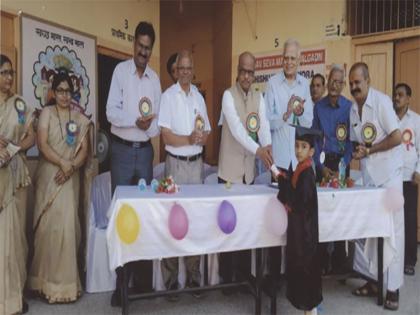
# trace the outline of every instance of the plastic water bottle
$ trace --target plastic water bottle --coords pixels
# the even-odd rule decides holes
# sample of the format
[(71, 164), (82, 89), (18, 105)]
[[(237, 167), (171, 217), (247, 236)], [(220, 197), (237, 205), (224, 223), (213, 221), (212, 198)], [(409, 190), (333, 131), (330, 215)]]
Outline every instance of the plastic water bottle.
[(146, 182), (144, 178), (140, 178), (142, 179), (139, 179), (138, 183), (138, 187), (140, 191), (145, 191), (147, 187)]
[(151, 182), (151, 187), (154, 192), (157, 192), (157, 190), (159, 186), (159, 181), (157, 179), (153, 179)]
[(344, 160), (343, 156), (340, 160), (338, 167), (339, 169), (339, 182), (341, 187), (344, 187), (346, 179), (346, 165), (344, 161)]

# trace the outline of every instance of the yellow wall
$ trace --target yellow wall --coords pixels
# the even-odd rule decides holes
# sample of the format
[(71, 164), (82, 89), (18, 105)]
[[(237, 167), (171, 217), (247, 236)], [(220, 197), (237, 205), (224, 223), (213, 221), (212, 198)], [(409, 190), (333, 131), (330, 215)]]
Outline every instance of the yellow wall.
[[(347, 64), (347, 70), (351, 62), (351, 36), (341, 36), (337, 39), (326, 40), (324, 30), (326, 24), (339, 24), (345, 29), (346, 0), (326, 0), (322, 1), (304, 0), (287, 1), (283, 0), (271, 1), (241, 1), (237, 0), (233, 3), (232, 70), (232, 83), (236, 76), (237, 59), (240, 53), (246, 50), (256, 53), (277, 50), (282, 51), (283, 42), (288, 38), (293, 37), (300, 41), (302, 47), (324, 46), (326, 50), (326, 66), (334, 63)], [(280, 45), (275, 48), (275, 38), (278, 38)], [(345, 94), (349, 95), (346, 89)]]
[[(11, 13), (17, 14), (20, 10), (28, 14), (50, 21), (96, 36), (98, 45), (130, 54), (132, 54), (132, 44), (127, 40), (118, 39), (112, 36), (111, 28), (118, 29), (133, 36), (135, 28), (140, 20), (147, 20), (153, 24), (156, 32), (156, 39), (151, 60), (151, 65), (159, 74), (159, 53), (160, 49), (159, 32), (159, 1), (135, 0), (124, 1), (120, 0), (109, 1), (93, 0), (78, 1), (48, 0), (1, 0), (1, 9)], [(124, 28), (126, 18), (128, 21), (128, 29)]]

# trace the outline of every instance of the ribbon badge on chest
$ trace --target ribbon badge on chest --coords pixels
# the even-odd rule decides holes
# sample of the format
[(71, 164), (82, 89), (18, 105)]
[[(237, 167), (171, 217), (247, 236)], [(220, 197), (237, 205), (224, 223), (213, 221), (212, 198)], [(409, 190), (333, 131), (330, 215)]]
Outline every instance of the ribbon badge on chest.
[(369, 122), (363, 125), (361, 132), (361, 136), (364, 143), (367, 148), (371, 147), (376, 138), (377, 134), (377, 130), (374, 124)]
[(78, 133), (79, 129), (77, 124), (72, 120), (70, 120), (66, 125), (66, 142), (69, 146), (73, 146), (74, 145), (76, 141), (76, 137)]
[(246, 127), (249, 135), (253, 140), (257, 142), (257, 134), (259, 130), (260, 126), (260, 119), (258, 113), (254, 112), (252, 112), (248, 114), (246, 121)]
[(17, 110), (18, 118), (18, 123), (21, 124), (25, 124), (26, 118), (25, 120), (26, 108), (27, 110), (26, 103), (20, 98), (16, 98), (14, 104), (16, 112)]
[(337, 123), (336, 132), (336, 137), (338, 141), (339, 150), (342, 154), (345, 150), (345, 145), (347, 137), (347, 126), (344, 124), (340, 124), (342, 123), (338, 124)]
[(402, 136), (402, 142), (405, 146), (407, 151), (411, 150), (410, 149), (410, 147), (414, 147), (414, 143), (413, 145), (414, 139), (414, 132), (411, 128), (407, 128), (403, 131)]
[(146, 117), (152, 113), (152, 105), (151, 100), (147, 97), (142, 97), (139, 102), (139, 111), (142, 116), (142, 117)]

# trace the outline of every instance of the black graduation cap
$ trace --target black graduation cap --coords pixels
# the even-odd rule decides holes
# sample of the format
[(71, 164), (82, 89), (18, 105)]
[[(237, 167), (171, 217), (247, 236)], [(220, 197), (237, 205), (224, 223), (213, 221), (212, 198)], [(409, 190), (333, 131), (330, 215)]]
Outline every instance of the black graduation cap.
[(323, 133), (319, 130), (311, 128), (308, 128), (297, 125), (291, 125), (293, 124), (290, 125), (296, 129), (295, 138), (296, 140), (300, 140), (305, 141), (309, 143), (311, 147), (314, 147), (315, 140), (317, 137), (321, 138), (323, 137)]

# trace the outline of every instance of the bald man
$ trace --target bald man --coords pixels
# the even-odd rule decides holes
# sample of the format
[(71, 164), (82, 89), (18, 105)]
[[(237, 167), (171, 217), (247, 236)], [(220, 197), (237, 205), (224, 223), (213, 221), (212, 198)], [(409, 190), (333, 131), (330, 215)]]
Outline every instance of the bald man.
[[(260, 93), (252, 90), (251, 86), (254, 81), (255, 63), (255, 58), (250, 52), (245, 52), (240, 55), (237, 70), (237, 79), (235, 84), (224, 92), (222, 103), (222, 131), (219, 155), (218, 173), (219, 183), (229, 182), (236, 183), (252, 184), (255, 177), (255, 157), (260, 158), (268, 170), (273, 163), (271, 148), (271, 136), (268, 121), (266, 116), (264, 99)], [(233, 281), (233, 265), (237, 265), (240, 272), (246, 278), (250, 272), (250, 251), (243, 251), (235, 253), (220, 253), (220, 274), (225, 284)]]

